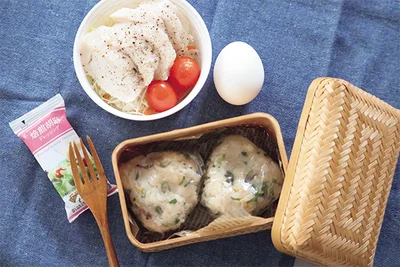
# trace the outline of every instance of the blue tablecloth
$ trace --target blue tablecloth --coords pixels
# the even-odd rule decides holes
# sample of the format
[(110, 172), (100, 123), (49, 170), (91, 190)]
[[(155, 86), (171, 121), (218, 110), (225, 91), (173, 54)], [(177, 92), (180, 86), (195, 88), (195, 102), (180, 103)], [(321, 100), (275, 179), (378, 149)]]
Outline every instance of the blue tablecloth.
[[(104, 111), (91, 101), (82, 89), (74, 73), (72, 57), (73, 41), (81, 20), (97, 1), (91, 0), (84, 1), (2, 0), (0, 4), (0, 131), (2, 135), (0, 150), (1, 189), (0, 200), (0, 265), (5, 266), (107, 266), (107, 260), (100, 234), (91, 213), (86, 212), (70, 225), (67, 220), (62, 201), (42, 170), (24, 144), (11, 130), (8, 123), (58, 93), (65, 98), (68, 118), (80, 136), (91, 135), (97, 147), (109, 179), (115, 182), (111, 165), (111, 154), (115, 146), (124, 139), (136, 137), (260, 111), (272, 114), (280, 122), (288, 154), (290, 154), (307, 89), (313, 78), (327, 76), (343, 78), (384, 100), (396, 108), (400, 108), (400, 2), (395, 0), (363, 1), (342, 0), (262, 1), (212, 1), (188, 0), (202, 16), (210, 32), (213, 48), (213, 63), (222, 48), (230, 42), (240, 40), (252, 45), (262, 58), (265, 71), (265, 81), (260, 95), (247, 106), (237, 107), (225, 103), (216, 93), (211, 73), (203, 89), (195, 100), (180, 112), (168, 118), (151, 122), (137, 122), (121, 119)], [(148, 254), (138, 251), (129, 241), (125, 234), (118, 196), (109, 197), (108, 208), (111, 232), (121, 265), (155, 266), (292, 266), (294, 259), (277, 252), (272, 245), (269, 231), (192, 245), (157, 253)], [(400, 239), (400, 173), (396, 172), (379, 241), (375, 262), (375, 266), (400, 266), (398, 255)]]

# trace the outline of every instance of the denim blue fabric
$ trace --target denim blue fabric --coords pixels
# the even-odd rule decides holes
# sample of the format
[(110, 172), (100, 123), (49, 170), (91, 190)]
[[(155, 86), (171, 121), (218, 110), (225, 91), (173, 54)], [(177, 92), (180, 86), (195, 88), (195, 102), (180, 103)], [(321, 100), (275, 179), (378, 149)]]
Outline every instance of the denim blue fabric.
[[(121, 119), (106, 112), (93, 103), (81, 88), (74, 72), (72, 57), (73, 41), (81, 20), (97, 1), (91, 0), (84, 1), (2, 0), (0, 4), (0, 131), (3, 136), (0, 147), (1, 192), (0, 197), (0, 266), (107, 266), (107, 260), (100, 234), (91, 213), (86, 211), (73, 224), (68, 223), (62, 201), (34, 158), (23, 143), (9, 128), (8, 123), (58, 93), (65, 99), (69, 121), (81, 136), (90, 135), (95, 143), (109, 179), (115, 182), (111, 165), (111, 154), (115, 146), (124, 139), (132, 138), (260, 111), (272, 114), (280, 122), (288, 154), (290, 154), (307, 89), (312, 80), (321, 76), (327, 76), (343, 78), (384, 100), (396, 108), (400, 108), (400, 2), (395, 0), (364, 1), (360, 0), (238, 1), (212, 1), (188, 0), (202, 16), (210, 32), (213, 48), (213, 63), (223, 47), (233, 41), (244, 41), (254, 47), (261, 57), (265, 71), (265, 80), (262, 91), (256, 99), (247, 105), (238, 107), (227, 104), (218, 95), (215, 89), (211, 72), (203, 89), (191, 104), (175, 115), (154, 122), (137, 122)], [(157, 253), (146, 254), (138, 251), (126, 238), (118, 196), (109, 197), (108, 208), (111, 232), (121, 265), (150, 266), (292, 266), (294, 259), (275, 250), (272, 244), (269, 231), (192, 245)], [(398, 255), (400, 239), (400, 173), (396, 172), (376, 253), (375, 266), (400, 266)]]

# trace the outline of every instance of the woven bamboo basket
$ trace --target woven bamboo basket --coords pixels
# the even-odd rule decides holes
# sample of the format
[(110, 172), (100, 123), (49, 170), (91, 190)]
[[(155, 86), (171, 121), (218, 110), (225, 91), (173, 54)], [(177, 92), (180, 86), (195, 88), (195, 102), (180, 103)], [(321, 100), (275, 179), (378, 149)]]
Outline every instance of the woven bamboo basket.
[(400, 149), (400, 111), (343, 80), (330, 78), (319, 78), (311, 84), (300, 121), (299, 126), (273, 226), (272, 237), (275, 247), (281, 252), (305, 259), (324, 266), (372, 266), (379, 235)]
[(120, 164), (129, 153), (128, 158), (144, 148), (148, 152), (169, 150), (171, 147), (181, 149), (192, 149), (193, 146), (205, 156), (210, 152), (210, 145), (216, 140), (213, 136), (225, 133), (232, 134), (241, 134), (247, 137), (262, 149), (280, 164), (283, 174), (287, 165), (287, 158), (281, 132), (278, 122), (270, 115), (263, 113), (253, 114), (205, 124), (193, 127), (124, 141), (115, 148), (112, 157), (113, 167), (118, 188), (122, 213), (127, 236), (133, 245), (145, 252), (154, 252), (189, 244), (271, 229), (274, 215), (276, 210), (276, 203), (260, 216), (245, 215), (237, 217), (222, 216), (216, 219), (211, 219), (207, 210), (199, 204), (188, 218), (182, 230), (190, 230), (190, 235), (177, 236), (174, 234), (161, 237), (147, 231), (129, 210), (129, 204), (124, 192), (119, 170)]

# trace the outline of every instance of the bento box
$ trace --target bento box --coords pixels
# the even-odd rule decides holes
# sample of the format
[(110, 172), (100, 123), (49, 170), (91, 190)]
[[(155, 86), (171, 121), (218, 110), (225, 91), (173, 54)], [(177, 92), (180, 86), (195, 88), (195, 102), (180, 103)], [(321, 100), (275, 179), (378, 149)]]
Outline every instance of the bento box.
[[(272, 116), (262, 113), (257, 113), (160, 134), (128, 140), (117, 146), (113, 154), (113, 166), (118, 186), (124, 222), (128, 237), (135, 246), (144, 251), (157, 251), (193, 243), (271, 229), (272, 240), (276, 248), (283, 253), (304, 259), (323, 266), (372, 266), (380, 232), (400, 150), (400, 111), (346, 81), (335, 78), (319, 78), (311, 82), (300, 119), (291, 157), (288, 164), (279, 124)], [(140, 227), (128, 210), (118, 168), (120, 162), (128, 153), (136, 153), (134, 149), (144, 145), (151, 149), (168, 149), (168, 144), (158, 147), (152, 145), (159, 142), (179, 140), (194, 140), (195, 144), (204, 136), (211, 140), (207, 134), (232, 129), (252, 129), (241, 132), (279, 163), (285, 176), (279, 202), (260, 217), (250, 216), (221, 221), (217, 219), (209, 221), (196, 220), (192, 227), (197, 230), (188, 235), (164, 239), (143, 239)]]
[(260, 216), (247, 216), (235, 218), (213, 220), (206, 209), (199, 204), (190, 215), (187, 221), (180, 230), (191, 231), (190, 235), (182, 236), (169, 235), (165, 236), (150, 232), (145, 229), (130, 211), (124, 190), (119, 169), (120, 162), (143, 153), (170, 150), (182, 150), (184, 146), (190, 149), (196, 149), (203, 155), (209, 154), (211, 149), (218, 140), (220, 135), (239, 134), (247, 137), (279, 163), (283, 173), (286, 169), (287, 163), (287, 158), (281, 132), (278, 122), (270, 115), (263, 113), (256, 113), (243, 116), (205, 124), (189, 128), (127, 140), (117, 146), (112, 157), (115, 176), (119, 190), (119, 194), (124, 223), (128, 238), (139, 249), (146, 252), (153, 252), (193, 243), (271, 229), (277, 202)]

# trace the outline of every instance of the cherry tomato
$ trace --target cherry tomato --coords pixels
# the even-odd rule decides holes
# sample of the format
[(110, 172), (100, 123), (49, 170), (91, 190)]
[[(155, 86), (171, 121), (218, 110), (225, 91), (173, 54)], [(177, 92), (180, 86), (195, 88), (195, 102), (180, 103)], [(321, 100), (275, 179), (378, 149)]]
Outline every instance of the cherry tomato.
[(55, 175), (57, 178), (61, 178), (64, 176), (61, 174), (61, 170), (65, 170), (65, 169), (60, 167), (60, 168), (55, 171)]
[(149, 104), (154, 110), (159, 111), (164, 111), (169, 109), (175, 106), (178, 101), (178, 97), (172, 86), (168, 82), (162, 81), (154, 81), (150, 83), (147, 89), (146, 96)]
[(171, 84), (177, 91), (179, 95), (183, 95), (184, 92), (195, 85), (200, 75), (200, 68), (198, 64), (195, 60), (187, 56), (177, 57), (170, 71), (169, 81)]

